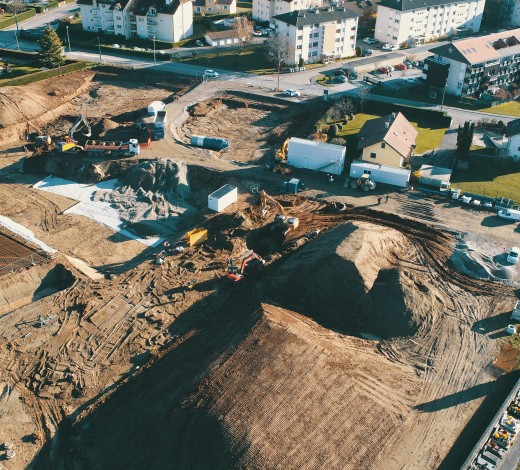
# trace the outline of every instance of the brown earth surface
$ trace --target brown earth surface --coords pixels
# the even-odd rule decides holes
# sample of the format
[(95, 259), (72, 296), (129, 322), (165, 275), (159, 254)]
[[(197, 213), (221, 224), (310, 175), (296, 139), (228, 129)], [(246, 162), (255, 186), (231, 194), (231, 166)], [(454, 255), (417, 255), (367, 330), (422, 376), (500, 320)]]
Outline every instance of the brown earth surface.
[[(505, 386), (495, 380), (502, 373), (494, 365), (496, 342), (483, 330), (509, 310), (515, 292), (502, 285), (470, 278), (453, 270), (449, 260), (457, 240), (449, 233), (394, 214), (328, 203), (319, 199), (285, 195), (276, 198), (288, 215), (299, 217), (300, 226), (284, 235), (271, 228), (277, 209), (271, 204), (262, 212), (257, 195), (247, 194), (247, 187), (257, 182), (255, 174), (229, 163), (259, 158), (254, 149), (275, 150), (284, 139), (285, 110), (291, 113), (291, 126), (307, 122), (306, 107), (285, 107), (276, 101), (239, 97), (205, 85), (169, 104), (172, 133), (209, 132), (211, 123), (232, 140), (232, 150), (222, 157), (174, 143), (170, 136), (144, 150), (140, 158), (101, 162), (104, 176), (127, 176), (122, 196), (135, 187), (132, 171), (142, 165), (147, 169), (148, 197), (170, 213), (156, 184), (160, 177), (153, 159), (188, 162), (189, 203), (197, 210), (182, 222), (208, 228), (208, 242), (165, 257), (165, 264), (155, 264), (154, 255), (163, 248), (149, 249), (83, 217), (62, 213), (77, 202), (30, 187), (53, 169), (74, 180), (83, 161), (49, 157), (38, 175), (23, 173), (19, 146), (0, 151), (2, 213), (32, 230), (37, 238), (59, 251), (55, 259), (0, 279), (0, 391), (0, 442), (14, 442), (17, 457), (1, 464), (7, 469), (176, 468), (332, 468), (414, 469), (457, 468), (500, 401)], [(44, 127), (54, 135), (66, 132), (75, 115), (82, 113), (93, 120), (101, 134), (120, 130), (113, 123), (128, 125), (150, 100), (170, 98), (179, 91), (164, 85), (121, 86), (118, 75), (107, 70), (94, 81), (88, 93), (79, 93), (66, 113)], [(234, 286), (225, 276), (229, 256), (239, 258), (250, 248), (265, 258), (267, 267), (258, 275)], [(226, 213), (215, 215), (206, 210), (207, 194), (229, 180), (241, 188), (240, 201)], [(204, 102), (186, 123), (173, 122), (181, 114), (172, 111)], [(179, 186), (178, 169), (171, 171), (167, 186)], [(270, 173), (257, 179), (280, 186)], [(92, 276), (91, 267), (112, 275)]]

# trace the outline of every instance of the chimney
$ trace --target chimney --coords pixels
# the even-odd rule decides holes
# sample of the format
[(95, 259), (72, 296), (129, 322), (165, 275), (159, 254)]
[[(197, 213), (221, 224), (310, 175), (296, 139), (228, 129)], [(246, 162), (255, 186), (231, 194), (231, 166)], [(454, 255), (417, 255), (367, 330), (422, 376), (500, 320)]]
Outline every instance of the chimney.
[(390, 122), (389, 121), (385, 121), (385, 128), (388, 129), (390, 125)]

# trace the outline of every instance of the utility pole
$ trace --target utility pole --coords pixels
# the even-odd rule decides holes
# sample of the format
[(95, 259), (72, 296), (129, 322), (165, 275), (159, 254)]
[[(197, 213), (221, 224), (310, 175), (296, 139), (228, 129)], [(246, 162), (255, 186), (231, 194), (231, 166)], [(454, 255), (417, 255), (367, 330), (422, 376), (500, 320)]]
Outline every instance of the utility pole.
[(446, 80), (443, 90), (443, 92), (441, 104), (440, 111), (444, 110), (443, 109), (444, 102), (446, 89), (448, 84), (447, 85), (447, 80)]
[(153, 48), (154, 66), (154, 72), (156, 69), (156, 47), (155, 43), (156, 37), (155, 35), (152, 37), (153, 41)]
[(15, 6), (14, 15), (16, 26), (15, 37), (17, 46), (17, 50), (20, 51), (19, 40), (18, 41), (19, 31), (19, 27), (17, 19), (17, 10), (18, 6), (16, 4)]
[(100, 38), (99, 36), (97, 37), (98, 41), (99, 53), (100, 60), (100, 64), (103, 64), (103, 62), (101, 50)]
[(280, 71), (282, 59), (280, 58), (278, 62), (277, 75), (277, 91), (280, 92)]
[(71, 53), (71, 46), (69, 34), (69, 25), (67, 25), (66, 28), (68, 43), (69, 49), (69, 53)]

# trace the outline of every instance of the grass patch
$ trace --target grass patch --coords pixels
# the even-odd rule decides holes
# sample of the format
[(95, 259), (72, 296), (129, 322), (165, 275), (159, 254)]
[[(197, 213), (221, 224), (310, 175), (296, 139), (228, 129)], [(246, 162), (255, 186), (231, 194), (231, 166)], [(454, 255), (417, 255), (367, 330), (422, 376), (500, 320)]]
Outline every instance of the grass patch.
[(267, 61), (262, 49), (248, 49), (239, 54), (237, 50), (219, 51), (210, 53), (203, 55), (190, 58), (179, 59), (179, 62), (183, 62), (203, 66), (209, 68), (215, 68), (259, 74), (269, 74), (277, 71), (272, 64)]
[(4, 73), (0, 75), (0, 86), (2, 86), (4, 82), (10, 81), (13, 79), (37, 72), (41, 70), (39, 67), (27, 65), (19, 65), (9, 64), (9, 68), (11, 69), (11, 73)]
[(73, 62), (58, 68), (45, 71), (38, 70), (37, 72), (29, 73), (21, 76), (0, 81), (0, 86), (19, 86), (62, 75), (84, 69), (90, 66), (90, 63), (83, 61)]
[(493, 198), (498, 196), (510, 198), (516, 201), (520, 201), (520, 164), (512, 162), (506, 165), (496, 159), (476, 156), (472, 157), (470, 151), (470, 166), (469, 170), (456, 170), (452, 176), (451, 181), (454, 187), (459, 188), (463, 191), (488, 196)]
[(520, 101), (510, 101), (493, 107), (481, 108), (480, 111), (489, 113), (493, 114), (513, 116), (520, 117)]
[[(415, 153), (420, 154), (426, 151), (437, 148), (442, 140), (447, 129), (448, 128), (431, 128), (429, 124), (430, 120), (425, 118), (424, 120), (419, 120), (415, 122), (410, 121), (413, 126), (418, 132), (416, 143), (417, 147), (416, 148)], [(338, 136), (346, 139), (348, 147), (352, 150), (355, 148), (355, 144), (356, 136), (367, 120), (369, 120), (382, 117), (379, 115), (360, 113), (354, 116), (356, 117), (346, 125), (345, 125), (342, 131), (338, 132)]]

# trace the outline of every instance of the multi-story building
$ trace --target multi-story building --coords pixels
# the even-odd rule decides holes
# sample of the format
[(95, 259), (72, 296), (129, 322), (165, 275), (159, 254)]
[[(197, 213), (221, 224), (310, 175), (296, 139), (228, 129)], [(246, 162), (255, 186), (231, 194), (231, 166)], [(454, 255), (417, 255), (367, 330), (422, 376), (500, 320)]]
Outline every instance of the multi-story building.
[(435, 55), (425, 61), (424, 69), (427, 84), (440, 89), (445, 88), (445, 93), (460, 97), (480, 98), (483, 93), (493, 94), (498, 88), (506, 88), (514, 82), (518, 82), (520, 78), (520, 29), (516, 29), (484, 36), (459, 40), (430, 50)]
[(252, 18), (258, 21), (270, 21), (274, 16), (289, 13), (293, 11), (307, 9), (313, 7), (319, 7), (323, 6), (323, 0), (253, 0), (252, 11)]
[(191, 0), (159, 0), (153, 3), (148, 0), (78, 0), (81, 12), (83, 30), (123, 36), (127, 39), (135, 37), (171, 42), (176, 42), (193, 35), (193, 14)]
[(278, 33), (283, 37), (287, 37), (289, 48), (289, 57), (287, 62), (297, 64), (301, 58), (311, 63), (354, 56), (358, 21), (358, 14), (344, 7), (334, 7), (330, 6), (325, 8), (315, 8), (308, 10), (299, 10), (273, 17), (273, 22)]
[(484, 8), (485, 0), (383, 0), (378, 6), (374, 38), (382, 42), (397, 45), (405, 43), (414, 44), (421, 44), (445, 36), (463, 35), (466, 31), (478, 32), (480, 27)]
[(198, 14), (221, 15), (235, 14), (237, 10), (237, 0), (195, 0), (193, 4), (193, 9), (194, 13)]

